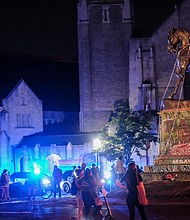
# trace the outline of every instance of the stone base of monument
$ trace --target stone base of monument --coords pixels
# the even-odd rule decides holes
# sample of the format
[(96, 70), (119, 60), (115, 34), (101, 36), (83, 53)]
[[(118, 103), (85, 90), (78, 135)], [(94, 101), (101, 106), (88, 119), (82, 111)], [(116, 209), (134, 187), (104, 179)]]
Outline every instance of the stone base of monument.
[(160, 154), (156, 160), (153, 166), (149, 166), (145, 167), (144, 171), (143, 176), (144, 181), (148, 182), (153, 181), (159, 181), (164, 179), (166, 175), (171, 176), (177, 176), (171, 180), (188, 181), (190, 180), (190, 100), (163, 100), (163, 110), (158, 113), (160, 117), (160, 128), (159, 132), (160, 136)]
[(167, 181), (165, 180), (172, 181), (190, 181), (190, 172), (145, 172), (141, 173), (141, 175), (143, 179), (144, 183), (149, 183), (159, 181)]

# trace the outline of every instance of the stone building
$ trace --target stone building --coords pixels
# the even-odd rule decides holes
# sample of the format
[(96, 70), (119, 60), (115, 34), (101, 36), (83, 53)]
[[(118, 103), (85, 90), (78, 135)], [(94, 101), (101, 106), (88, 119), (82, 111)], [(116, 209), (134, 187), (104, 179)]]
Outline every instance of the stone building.
[[(179, 4), (170, 2), (173, 7), (169, 14), (167, 14), (164, 20), (158, 24), (156, 29), (151, 32), (151, 27), (147, 27), (151, 22), (147, 22), (146, 27), (147, 32), (138, 34), (136, 28), (134, 8), (136, 4), (148, 3), (150, 1), (110, 0), (81, 0), (78, 4), (78, 39), (79, 51), (78, 55), (79, 63), (80, 95), (80, 131), (98, 131), (109, 119), (111, 109), (119, 99), (129, 99), (131, 109), (143, 109), (158, 113), (162, 108), (162, 100), (167, 98), (174, 89), (176, 81), (175, 74), (172, 75), (176, 56), (168, 53), (167, 48), (167, 40), (168, 32), (173, 28), (178, 27), (182, 27), (190, 31), (189, 14), (190, 6), (188, 1), (179, 1)], [(184, 85), (182, 98), (189, 99), (188, 82), (190, 82), (188, 74), (187, 74)], [(151, 164), (159, 152), (158, 145), (153, 145), (151, 155)], [(155, 120), (152, 133), (158, 134), (158, 120)], [(159, 0), (154, 3), (158, 6)], [(172, 81), (169, 83), (170, 76)], [(179, 98), (178, 94), (175, 98)]]
[[(62, 121), (63, 114), (56, 114), (53, 120), (47, 119), (51, 113), (42, 114), (42, 104), (26, 85), (23, 80), (7, 99), (5, 99), (1, 108), (1, 134), (0, 138), (1, 146), (6, 145), (7, 148), (1, 147), (1, 153), (5, 155), (6, 161), (12, 161), (16, 171), (25, 169), (29, 169), (30, 157), (33, 158), (32, 161), (38, 161), (54, 154), (52, 161), (59, 159), (64, 164), (63, 160), (83, 160), (90, 161), (95, 160), (94, 155), (89, 154), (92, 146), (84, 143), (90, 143), (92, 139), (108, 120), (110, 116), (111, 109), (118, 100), (123, 99), (129, 99), (130, 107), (134, 109), (144, 109), (155, 112), (159, 112), (162, 104), (162, 99), (167, 98), (175, 87), (176, 79), (174, 75), (170, 84), (168, 82), (173, 70), (175, 59), (175, 55), (168, 54), (167, 49), (167, 39), (168, 31), (175, 27), (183, 27), (190, 31), (190, 6), (188, 0), (178, 1), (180, 4), (174, 3), (170, 1), (173, 7), (169, 14), (165, 14), (164, 20), (160, 21), (154, 30), (149, 26), (145, 28), (147, 32), (142, 34), (137, 28), (135, 21), (135, 4), (142, 4), (149, 1), (141, 0), (78, 0), (78, 52), (79, 72), (80, 94), (80, 110), (79, 117), (80, 133), (68, 139), (64, 133), (61, 142), (57, 136), (47, 136), (48, 144), (44, 139), (42, 134), (38, 140), (38, 133), (44, 130), (42, 115), (45, 115), (45, 122), (56, 121)], [(189, 87), (190, 79), (187, 73), (185, 80), (183, 91), (183, 99), (190, 99)], [(154, 159), (158, 154), (158, 145), (152, 145), (150, 151), (150, 164), (152, 164)], [(37, 122), (31, 120), (31, 108), (35, 109), (35, 114)], [(81, 149), (81, 154), (76, 153), (76, 157), (72, 153), (79, 145)], [(158, 134), (158, 124), (156, 121), (153, 132)], [(14, 149), (14, 154), (9, 153), (12, 145), (17, 145)], [(1, 162), (1, 170), (5, 166), (9, 166), (9, 162), (5, 163)], [(83, 136), (82, 141), (77, 142), (79, 134)], [(26, 102), (30, 103), (30, 107), (26, 106)], [(83, 153), (85, 152), (90, 157), (86, 157)], [(27, 95), (23, 97), (23, 91)], [(23, 124), (29, 127), (22, 127)], [(139, 163), (138, 158), (134, 159)], [(29, 95), (30, 99), (26, 99)], [(144, 162), (140, 161), (144, 166)]]
[[(167, 47), (167, 38), (169, 30), (175, 27), (183, 27), (190, 31), (189, 18), (189, 8), (188, 1), (180, 1), (184, 3), (178, 6), (173, 3), (173, 10), (154, 32), (144, 34), (146, 37), (139, 35), (135, 29), (134, 16), (134, 3), (138, 4), (142, 4), (149, 1), (141, 1), (141, 3), (137, 1), (123, 0), (81, 0), (78, 4), (78, 50), (80, 86), (80, 131), (98, 131), (108, 120), (110, 115), (110, 111), (116, 101), (120, 99), (129, 99), (131, 108), (136, 109), (147, 109), (151, 111), (159, 111), (162, 99), (167, 98), (174, 87), (176, 80), (174, 76), (165, 97), (163, 96), (167, 88), (169, 79), (171, 75), (175, 60), (175, 56), (168, 54)], [(184, 92), (185, 99), (189, 97), (188, 93), (184, 87)]]
[(11, 148), (15, 145), (19, 143), (23, 136), (25, 136), (43, 131), (43, 120), (42, 107), (42, 103), (27, 85), (22, 79), (8, 95), (7, 97), (2, 100), (2, 105), (0, 114), (1, 116), (1, 132), (0, 136), (1, 148), (1, 159), (0, 161), (1, 169), (6, 168), (12, 171), (13, 167), (13, 162), (14, 158), (13, 157)]
[(63, 169), (72, 169), (73, 164), (77, 166), (84, 162), (90, 164), (96, 160), (95, 155), (91, 153), (93, 140), (98, 135), (95, 132), (90, 134), (83, 133), (67, 134), (68, 133), (65, 128), (67, 128), (68, 117), (72, 125), (72, 119), (77, 125), (76, 114), (70, 112), (43, 111), (43, 105), (41, 100), (36, 96), (23, 79), (22, 79), (2, 101), (2, 105), (0, 115), (0, 125), (1, 129), (0, 138), (0, 152), (1, 150), (0, 159), (0, 169), (2, 170), (5, 168), (11, 172), (26, 171), (31, 171), (36, 167), (40, 168), (42, 172), (51, 173), (55, 164), (59, 165)]

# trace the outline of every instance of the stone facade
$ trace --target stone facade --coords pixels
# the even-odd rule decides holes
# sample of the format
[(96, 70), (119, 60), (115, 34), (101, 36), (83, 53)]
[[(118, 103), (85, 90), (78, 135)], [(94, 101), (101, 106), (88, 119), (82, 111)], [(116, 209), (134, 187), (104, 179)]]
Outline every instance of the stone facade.
[(124, 5), (122, 1), (106, 1), (106, 5), (103, 1), (92, 1), (94, 0), (87, 1), (81, 0), (78, 5), (78, 31), (79, 65), (80, 97), (80, 130), (86, 132), (97, 131), (108, 121), (110, 114), (110, 109), (114, 106), (115, 101), (128, 98), (129, 90), (129, 79), (128, 75), (129, 71), (129, 39), (131, 35), (131, 21), (129, 15), (129, 8), (126, 0)]
[[(174, 71), (174, 65), (176, 56), (168, 53), (167, 48), (167, 37), (170, 30), (175, 27), (183, 27), (190, 31), (189, 16), (190, 6), (188, 1), (184, 1), (180, 6), (173, 10), (173, 12), (155, 31), (151, 36), (143, 37), (133, 36), (132, 12), (130, 2), (130, 0), (123, 0), (119, 1), (113, 0), (105, 0), (101, 1), (95, 0), (81, 0), (78, 4), (78, 30), (79, 60), (80, 94), (80, 130), (86, 132), (99, 131), (102, 127), (109, 119), (111, 109), (119, 99), (129, 99), (131, 109), (144, 109), (155, 112), (162, 111), (162, 101), (168, 97), (175, 87), (176, 79)], [(185, 82), (183, 90), (182, 99), (190, 97), (187, 83)], [(154, 120), (153, 133), (159, 136), (158, 125), (158, 121)], [(158, 149), (151, 149), (152, 158), (157, 158)], [(179, 94), (174, 98), (179, 99)], [(188, 81), (188, 73), (185, 80)], [(169, 82), (171, 76), (171, 81)]]
[[(91, 0), (81, 0), (78, 4), (78, 34), (79, 56), (80, 95), (80, 127), (81, 131), (98, 131), (108, 121), (110, 111), (116, 101), (120, 99), (129, 99), (131, 108), (136, 109), (148, 109), (154, 111), (160, 111), (162, 99), (167, 98), (173, 90), (176, 82), (175, 73), (169, 85), (168, 83), (175, 63), (175, 56), (170, 55), (167, 50), (167, 36), (169, 31), (174, 27), (183, 27), (190, 31), (189, 18), (189, 11), (190, 7), (188, 1), (184, 1), (182, 5), (176, 9), (152, 35), (148, 37), (133, 37), (132, 31), (131, 6), (129, 0), (118, 1), (110, 0), (103, 1)], [(183, 97), (188, 98), (187, 86), (185, 84)], [(175, 99), (178, 99), (178, 94)]]
[[(51, 174), (54, 164), (59, 165), (63, 170), (67, 169), (72, 169), (73, 165), (79, 166), (83, 162), (90, 164), (96, 161), (96, 156), (92, 152), (93, 144), (92, 146), (93, 140), (97, 137), (97, 133), (64, 134), (64, 128), (62, 131), (61, 127), (56, 131), (60, 124), (66, 125), (68, 119), (75, 124), (78, 124), (78, 120), (76, 120), (76, 114), (72, 113), (49, 111), (43, 112), (43, 107), (42, 103), (27, 85), (24, 80), (20, 80), (20, 82), (15, 86), (7, 97), (2, 100), (3, 105), (0, 109), (0, 126), (1, 130), (0, 137), (0, 170), (8, 169), (11, 173), (21, 171), (32, 171), (37, 166), (43, 172)], [(49, 130), (43, 128), (51, 126)], [(52, 125), (56, 125), (53, 128)]]
[(1, 121), (0, 119), (1, 127), (0, 141), (1, 145), (1, 155), (0, 166), (1, 170), (6, 168), (10, 171), (14, 170), (13, 169), (13, 163), (14, 159), (12, 155), (12, 148), (19, 143), (20, 140), (25, 136), (43, 131), (43, 124), (42, 103), (22, 79), (8, 95), (7, 97), (2, 100), (2, 105), (0, 114), (1, 116)]
[(160, 131), (160, 154), (155, 163), (157, 166), (165, 165), (168, 167), (167, 169), (174, 172), (185, 170), (180, 168), (182, 166), (189, 167), (186, 171), (190, 171), (190, 159), (189, 160), (190, 152), (190, 110), (189, 105), (190, 107), (190, 101), (164, 100), (164, 109), (159, 113), (161, 118)]
[(176, 176), (178, 180), (188, 180), (190, 177), (190, 117), (190, 101), (186, 100), (185, 101), (181, 100), (182, 101), (174, 100), (163, 100), (163, 110), (159, 112), (160, 118), (160, 150), (159, 155), (154, 162), (154, 166), (147, 167), (146, 171), (147, 171), (144, 175), (144, 180), (149, 181), (162, 180), (165, 174), (169, 173)]
[(15, 166), (15, 171), (32, 171), (36, 165), (39, 169), (40, 167), (41, 172), (51, 175), (53, 170), (54, 165), (58, 165), (63, 171), (67, 170), (71, 170), (74, 165), (77, 167), (84, 162), (89, 165), (96, 161), (95, 154), (92, 153), (92, 141), (96, 134), (86, 135), (87, 134), (59, 135), (46, 135), (40, 134), (42, 135), (34, 135), (23, 138), (23, 140), (13, 150), (15, 161), (14, 168)]

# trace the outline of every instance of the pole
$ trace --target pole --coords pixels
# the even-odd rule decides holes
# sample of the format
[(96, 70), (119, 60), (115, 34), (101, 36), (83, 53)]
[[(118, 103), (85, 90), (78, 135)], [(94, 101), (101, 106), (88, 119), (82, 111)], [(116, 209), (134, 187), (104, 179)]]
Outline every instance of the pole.
[(97, 151), (97, 167), (98, 165), (98, 149)]

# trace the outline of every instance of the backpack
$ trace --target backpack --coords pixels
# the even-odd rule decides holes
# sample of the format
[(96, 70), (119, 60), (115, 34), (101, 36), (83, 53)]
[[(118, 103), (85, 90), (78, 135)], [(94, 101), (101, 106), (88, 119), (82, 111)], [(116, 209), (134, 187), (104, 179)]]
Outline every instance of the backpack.
[(71, 184), (71, 195), (76, 195), (79, 189), (78, 188), (75, 182), (75, 178), (74, 178)]
[(6, 184), (6, 179), (5, 175), (7, 174), (2, 174), (1, 177), (1, 186), (5, 186)]

